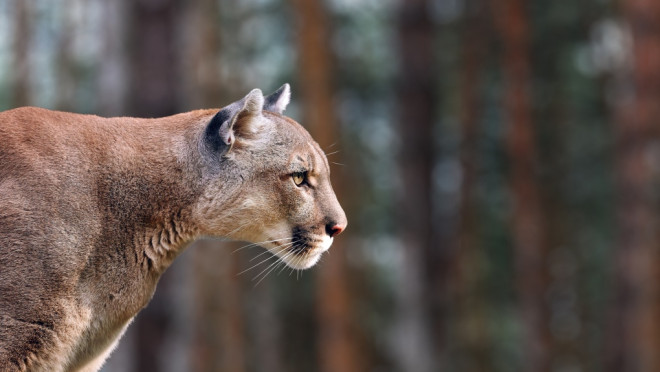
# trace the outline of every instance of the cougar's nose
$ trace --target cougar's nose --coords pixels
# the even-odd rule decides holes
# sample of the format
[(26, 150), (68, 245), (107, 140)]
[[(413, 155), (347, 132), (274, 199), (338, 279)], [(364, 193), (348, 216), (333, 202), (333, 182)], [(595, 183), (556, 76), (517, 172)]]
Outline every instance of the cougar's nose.
[(343, 231), (345, 227), (338, 224), (330, 224), (326, 225), (326, 233), (332, 238), (338, 235)]
[(325, 225), (325, 229), (328, 236), (332, 238), (338, 235), (346, 229), (347, 225), (347, 218), (345, 213), (337, 200), (335, 196), (327, 209), (328, 211), (324, 221)]
[(339, 223), (333, 222), (331, 222), (326, 225), (326, 233), (332, 238), (340, 234), (346, 227), (346, 222)]

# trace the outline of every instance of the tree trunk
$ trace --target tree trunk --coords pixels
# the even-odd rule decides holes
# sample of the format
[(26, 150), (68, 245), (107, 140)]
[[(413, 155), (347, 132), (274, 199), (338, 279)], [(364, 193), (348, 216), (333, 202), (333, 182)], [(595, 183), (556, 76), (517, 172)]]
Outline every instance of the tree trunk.
[[(397, 92), (400, 125), (399, 136), (401, 142), (400, 157), (400, 177), (402, 184), (399, 196), (397, 221), (400, 228), (400, 235), (405, 248), (397, 297), (397, 349), (400, 368), (406, 371), (432, 371), (434, 366), (433, 356), (439, 353), (432, 348), (431, 322), (429, 315), (429, 296), (444, 296), (433, 292), (428, 287), (427, 259), (432, 256), (432, 251), (441, 249), (432, 243), (432, 219), (431, 178), (433, 163), (433, 135), (434, 107), (436, 103), (434, 92), (435, 71), (433, 38), (434, 30), (430, 16), (431, 12), (429, 2), (425, 0), (402, 1), (399, 8), (398, 27), (398, 53), (400, 60), (400, 68)], [(437, 314), (441, 319), (443, 314)]]
[(180, 0), (128, 0), (129, 14), (132, 18), (129, 26), (131, 38), (130, 42), (131, 84), (129, 93), (130, 99), (129, 111), (133, 115), (141, 117), (159, 117), (173, 114), (178, 112), (181, 106), (179, 100), (178, 91), (180, 79), (180, 56), (177, 52), (178, 28), (177, 22), (181, 14)]
[(275, 290), (277, 289), (272, 280), (263, 280), (254, 290), (254, 302), (258, 304), (252, 319), (254, 332), (254, 337), (252, 354), (258, 356), (254, 362), (254, 371), (259, 372), (286, 372), (282, 351), (282, 344), (286, 339), (282, 324), (282, 317), (276, 312)]
[(30, 46), (32, 42), (32, 10), (33, 0), (14, 0), (16, 18), (15, 19), (14, 38), (13, 43), (14, 56), (12, 76), (13, 77), (12, 86), (13, 93), (12, 106), (15, 107), (25, 106), (31, 104), (30, 83)]
[[(299, 79), (303, 100), (303, 120), (312, 135), (322, 148), (326, 150), (340, 137), (338, 128), (339, 124), (335, 109), (333, 78), (333, 57), (330, 46), (329, 29), (326, 13), (322, 1), (292, 0), (298, 24)], [(357, 356), (352, 327), (351, 296), (348, 283), (345, 248), (346, 234), (334, 241), (330, 254), (325, 255), (318, 269), (317, 295), (316, 303), (319, 334), (318, 345), (320, 370), (325, 372), (342, 371), (348, 372), (361, 370)], [(334, 168), (332, 175), (332, 181), (337, 195), (341, 198), (345, 189), (342, 184), (341, 169)], [(338, 159), (337, 154), (332, 157)]]
[[(76, 75), (76, 62), (73, 53), (73, 44), (76, 33), (76, 25), (74, 17), (70, 12), (62, 12), (63, 21), (58, 35), (59, 37), (58, 41), (56, 65), (58, 69), (57, 74), (57, 91), (56, 106), (58, 110), (67, 111), (75, 111)], [(74, 0), (63, 0), (61, 6), (65, 9), (71, 9), (75, 7)]]
[(211, 240), (199, 241), (193, 248), (194, 252), (195, 300), (195, 340), (196, 346), (193, 350), (193, 371), (226, 371), (241, 372), (246, 371), (245, 338), (243, 315), (243, 308), (239, 273), (237, 261), (239, 256), (231, 253), (242, 245), (235, 243), (223, 243)]
[(98, 114), (105, 116), (116, 116), (125, 115), (126, 106), (127, 78), (127, 63), (125, 50), (123, 46), (126, 39), (126, 13), (127, 3), (120, 1), (104, 1), (99, 4), (104, 15), (101, 20), (102, 33), (101, 38), (104, 52), (98, 64), (99, 68), (96, 80), (96, 102)]
[(195, 108), (203, 108), (220, 107), (224, 102), (228, 102), (244, 92), (227, 90), (232, 86), (221, 81), (219, 60), (222, 52), (221, 45), (221, 25), (218, 21), (220, 12), (217, 0), (200, 0), (189, 3), (184, 24), (185, 43), (182, 47), (182, 53), (187, 56), (183, 61), (186, 74), (184, 83), (181, 88), (185, 90), (186, 105)]
[(479, 134), (478, 124), (482, 110), (481, 93), (487, 35), (486, 31), (485, 2), (481, 0), (467, 0), (462, 30), (460, 82), (460, 105), (461, 141), (460, 156), (463, 180), (462, 182), (457, 243), (454, 285), (457, 313), (457, 327), (456, 341), (460, 351), (461, 365), (467, 368), (464, 372), (475, 371), (485, 372), (489, 370), (488, 352), (489, 344), (482, 284), (483, 279), (481, 267), (473, 267), (483, 261), (477, 234), (477, 211), (475, 187), (477, 183), (478, 154), (477, 141)]
[(611, 371), (631, 372), (660, 370), (660, 289), (658, 283), (660, 278), (658, 246), (658, 193), (659, 175), (658, 158), (660, 106), (660, 2), (649, 0), (627, 0), (623, 2), (625, 16), (632, 32), (632, 71), (623, 71), (619, 78), (633, 84), (620, 85), (621, 95), (616, 110), (618, 206), (619, 238), (616, 256), (616, 274), (617, 287), (612, 338), (613, 349), (607, 364)]
[(506, 0), (502, 2), (496, 1), (491, 3), (499, 30), (503, 46), (502, 59), (502, 69), (504, 80), (504, 108), (508, 123), (506, 138), (511, 168), (510, 183), (513, 200), (512, 232), (516, 264), (516, 280), (520, 310), (525, 331), (523, 353), (525, 357), (524, 370), (544, 372), (549, 370), (547, 315), (544, 300), (547, 280), (546, 276), (544, 238), (544, 222), (541, 209), (540, 197), (535, 165), (536, 157), (534, 130), (531, 115), (530, 99), (531, 89), (528, 34), (530, 34), (524, 0)]

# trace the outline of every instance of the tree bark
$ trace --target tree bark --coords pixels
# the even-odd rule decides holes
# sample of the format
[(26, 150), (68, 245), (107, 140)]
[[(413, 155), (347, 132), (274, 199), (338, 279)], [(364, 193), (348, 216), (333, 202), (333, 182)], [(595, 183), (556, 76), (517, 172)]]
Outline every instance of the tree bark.
[[(76, 62), (73, 53), (73, 44), (76, 32), (75, 27), (76, 23), (72, 14), (68, 12), (62, 12), (63, 21), (58, 35), (59, 37), (57, 51), (57, 57), (56, 64), (58, 69), (57, 74), (57, 91), (56, 106), (58, 110), (67, 111), (74, 111), (75, 105), (76, 81)], [(61, 6), (67, 9), (72, 9), (75, 5), (73, 0), (63, 0)]]
[[(330, 48), (329, 25), (326, 12), (322, 1), (292, 0), (298, 24), (298, 47), (299, 79), (303, 100), (303, 120), (312, 135), (322, 148), (327, 150), (339, 137), (339, 123), (335, 108), (333, 77), (333, 55)], [(319, 370), (327, 372), (340, 371), (348, 372), (361, 370), (357, 356), (357, 348), (352, 325), (351, 296), (348, 284), (348, 270), (346, 262), (346, 235), (343, 235), (333, 243), (330, 254), (325, 255), (317, 270), (318, 274), (316, 306), (319, 332), (318, 336)], [(341, 168), (332, 170), (332, 180), (336, 193), (341, 200), (345, 190), (342, 184)], [(336, 153), (333, 158), (339, 158)]]
[(127, 60), (126, 51), (123, 47), (126, 39), (126, 13), (127, 3), (120, 1), (104, 1), (99, 4), (104, 15), (101, 20), (102, 35), (101, 40), (104, 52), (98, 64), (99, 68), (96, 79), (97, 109), (98, 114), (105, 116), (118, 116), (126, 114), (127, 72)]
[(178, 48), (178, 21), (181, 11), (181, 0), (128, 0), (131, 36), (130, 44), (131, 84), (129, 93), (130, 101), (129, 110), (132, 115), (143, 117), (159, 117), (177, 113), (181, 107), (178, 94), (178, 89), (180, 80), (180, 56), (177, 52)]
[(194, 248), (195, 304), (195, 346), (192, 350), (193, 354), (193, 371), (228, 371), (241, 372), (246, 371), (245, 338), (245, 332), (241, 291), (238, 260), (239, 256), (231, 253), (242, 245), (238, 243), (222, 243), (211, 240), (206, 240), (196, 243)]
[[(427, 270), (431, 264), (439, 264), (434, 260), (428, 260), (441, 248), (432, 243), (432, 218), (431, 179), (433, 164), (433, 124), (435, 117), (434, 109), (436, 102), (434, 85), (435, 79), (434, 47), (433, 43), (434, 27), (431, 19), (429, 1), (423, 0), (401, 1), (397, 21), (398, 33), (397, 48), (400, 61), (400, 69), (397, 85), (398, 119), (401, 125), (398, 130), (401, 146), (399, 154), (402, 186), (399, 191), (397, 223), (404, 248), (400, 286), (397, 290), (397, 358), (401, 369), (407, 371), (434, 371), (434, 356), (439, 354), (432, 346), (432, 323), (429, 315), (430, 297), (444, 297), (443, 293), (434, 293), (444, 287), (431, 289), (427, 285), (430, 276)], [(443, 334), (442, 330), (436, 329), (438, 335)], [(437, 317), (442, 318), (444, 314), (438, 313)]]
[(546, 255), (544, 244), (544, 219), (542, 214), (539, 189), (535, 166), (536, 156), (534, 129), (531, 114), (531, 75), (529, 57), (529, 30), (524, 0), (506, 0), (501, 2), (495, 1), (491, 3), (503, 46), (502, 57), (502, 71), (504, 79), (504, 110), (509, 124), (506, 133), (506, 144), (509, 155), (511, 169), (509, 179), (513, 202), (512, 231), (516, 264), (516, 279), (520, 311), (525, 331), (523, 348), (525, 357), (524, 370), (549, 371), (549, 335), (547, 327), (547, 309), (544, 301), (547, 279), (545, 263)]
[(201, 108), (219, 107), (224, 102), (229, 101), (241, 92), (229, 90), (231, 84), (223, 84), (220, 74), (219, 60), (222, 52), (221, 39), (221, 25), (218, 21), (220, 11), (218, 2), (214, 0), (201, 0), (189, 3), (184, 32), (186, 41), (183, 46), (182, 52), (188, 57), (184, 59), (185, 80), (181, 87), (185, 90), (185, 105), (195, 108)]
[(489, 371), (488, 352), (489, 344), (482, 284), (483, 278), (481, 267), (476, 267), (483, 259), (477, 234), (477, 205), (475, 189), (477, 182), (478, 154), (477, 143), (479, 132), (478, 124), (482, 110), (482, 100), (481, 93), (487, 36), (486, 29), (487, 21), (485, 11), (485, 0), (467, 0), (462, 28), (460, 83), (460, 107), (461, 139), (460, 156), (462, 171), (462, 181), (455, 263), (454, 285), (457, 314), (457, 328), (456, 341), (459, 345), (461, 364), (467, 371)]
[(277, 288), (272, 280), (263, 280), (254, 290), (254, 300), (258, 305), (253, 315), (254, 343), (252, 354), (259, 356), (254, 361), (254, 371), (259, 372), (284, 372), (287, 370), (284, 364), (282, 343), (287, 341), (284, 335), (282, 315), (277, 313), (276, 293), (274, 293)]
[(616, 106), (617, 164), (619, 241), (616, 254), (615, 271), (617, 283), (613, 330), (611, 334), (612, 350), (607, 364), (611, 371), (631, 372), (660, 370), (660, 288), (658, 284), (660, 278), (658, 226), (658, 188), (660, 180), (658, 157), (660, 118), (660, 9), (660, 3), (650, 0), (625, 0), (623, 4), (624, 15), (632, 34), (632, 71), (622, 71), (620, 77), (620, 96)]
[(14, 3), (16, 16), (15, 21), (13, 47), (14, 52), (12, 88), (13, 92), (12, 107), (28, 106), (31, 102), (30, 83), (30, 46), (32, 42), (32, 10), (33, 0), (16, 0)]

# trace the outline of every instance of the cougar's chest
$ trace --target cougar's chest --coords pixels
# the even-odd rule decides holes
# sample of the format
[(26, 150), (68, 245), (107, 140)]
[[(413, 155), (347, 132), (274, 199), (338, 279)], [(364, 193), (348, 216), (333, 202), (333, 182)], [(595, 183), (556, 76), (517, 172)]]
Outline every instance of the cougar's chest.
[(80, 339), (75, 349), (69, 363), (68, 371), (93, 371), (98, 369), (113, 350), (133, 319), (132, 317), (122, 324), (110, 326), (97, 321), (92, 320), (89, 325), (82, 334)]
[(73, 351), (69, 371), (92, 371), (98, 369), (110, 354), (136, 315), (148, 302), (156, 286), (139, 281), (126, 281), (122, 282), (118, 282), (116, 287), (110, 286), (104, 286), (103, 290), (97, 289), (95, 293), (87, 293), (85, 302), (90, 305), (90, 318), (79, 339)]

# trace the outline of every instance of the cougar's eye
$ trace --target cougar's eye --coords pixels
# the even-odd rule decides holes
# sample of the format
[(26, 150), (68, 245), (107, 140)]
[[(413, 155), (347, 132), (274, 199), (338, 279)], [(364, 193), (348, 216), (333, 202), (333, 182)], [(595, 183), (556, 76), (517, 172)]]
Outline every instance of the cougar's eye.
[(296, 172), (292, 174), (293, 183), (294, 182), (296, 186), (300, 186), (304, 184), (306, 181), (306, 172)]

